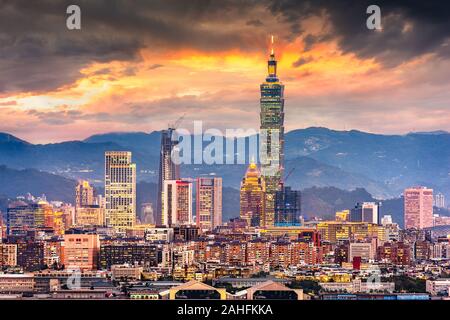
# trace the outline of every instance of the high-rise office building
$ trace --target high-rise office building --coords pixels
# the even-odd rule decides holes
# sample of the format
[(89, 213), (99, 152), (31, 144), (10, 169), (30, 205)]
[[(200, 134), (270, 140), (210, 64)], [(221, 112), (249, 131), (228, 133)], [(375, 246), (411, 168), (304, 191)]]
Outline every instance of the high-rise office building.
[(177, 138), (175, 129), (170, 128), (167, 130), (163, 130), (161, 133), (160, 158), (158, 184), (158, 191), (156, 209), (156, 223), (161, 225), (162, 221), (162, 214), (164, 210), (163, 206), (164, 190), (164, 181), (169, 180), (180, 180), (180, 174), (179, 165), (175, 159), (178, 155), (178, 151), (177, 147), (178, 143), (178, 138)]
[(42, 241), (38, 241), (32, 236), (9, 236), (7, 240), (7, 244), (15, 244), (17, 247), (17, 254), (16, 261), (18, 266), (22, 267), (24, 271), (28, 271), (32, 272), (40, 270), (44, 267), (44, 245)]
[(106, 210), (105, 214), (106, 218), (106, 224), (113, 227), (118, 231), (122, 232), (126, 229), (134, 226), (136, 219), (136, 166), (132, 161), (132, 153), (123, 151), (110, 151), (105, 153), (105, 190)]
[(196, 225), (202, 230), (211, 230), (222, 224), (222, 178), (218, 177), (206, 178), (197, 178), (196, 187)]
[(82, 180), (80, 181), (79, 181), (76, 187), (76, 199), (75, 204), (77, 208), (80, 207), (90, 206), (95, 204), (94, 188), (90, 185), (88, 181)]
[(425, 187), (417, 186), (419, 187), (414, 187), (405, 189), (404, 194), (404, 221), (405, 229), (414, 228), (421, 229), (433, 226), (433, 190)]
[(163, 206), (162, 225), (169, 226), (192, 224), (192, 182), (184, 180), (164, 180), (163, 199)]
[(18, 201), (11, 204), (10, 205), (7, 210), (7, 233), (10, 235), (18, 235), (25, 234), (29, 230), (34, 230), (46, 227), (46, 211), (47, 207), (36, 203), (30, 204), (20, 201)]
[(355, 207), (351, 211), (350, 217), (350, 221), (355, 222), (367, 222), (377, 224), (379, 219), (379, 204), (374, 202), (365, 202), (361, 203), (357, 203)]
[(300, 191), (294, 190), (289, 187), (285, 186), (280, 190), (275, 193), (275, 219), (274, 226), (297, 226), (301, 225), (301, 195)]
[(263, 213), (264, 209), (264, 182), (261, 176), (257, 166), (255, 163), (251, 163), (248, 168), (244, 177), (241, 183), (240, 190), (240, 218), (246, 221), (248, 226), (260, 226), (261, 217)]
[(283, 173), (284, 147), (284, 85), (281, 84), (277, 76), (277, 63), (273, 48), (273, 36), (272, 38), (272, 48), (268, 63), (268, 75), (265, 82), (260, 85), (261, 96), (260, 103), (261, 108), (260, 119), (260, 149), (261, 173), (265, 182), (265, 199), (264, 212), (261, 218), (261, 224), (264, 226), (273, 226), (274, 222), (275, 206), (275, 194), (280, 188), (280, 184)]
[(75, 225), (80, 227), (95, 226), (101, 226), (105, 225), (105, 209), (97, 205), (93, 205), (89, 206), (85, 206), (76, 208), (75, 221)]

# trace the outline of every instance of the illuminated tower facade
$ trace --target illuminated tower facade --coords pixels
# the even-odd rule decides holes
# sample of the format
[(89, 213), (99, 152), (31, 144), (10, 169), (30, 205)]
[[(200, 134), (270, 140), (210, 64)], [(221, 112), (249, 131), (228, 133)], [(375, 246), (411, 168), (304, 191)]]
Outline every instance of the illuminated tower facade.
[(178, 141), (175, 130), (176, 129), (170, 128), (167, 130), (163, 130), (161, 134), (160, 159), (159, 173), (158, 182), (158, 189), (156, 219), (157, 224), (162, 224), (162, 214), (164, 210), (163, 205), (164, 193), (164, 181), (169, 180), (180, 180), (179, 165), (173, 161), (173, 157), (178, 156), (177, 151), (178, 151), (177, 147)]
[(275, 194), (280, 188), (280, 184), (283, 172), (284, 150), (284, 86), (279, 80), (277, 74), (277, 63), (273, 48), (273, 35), (272, 37), (272, 47), (270, 56), (268, 62), (268, 75), (265, 82), (260, 85), (261, 96), (260, 103), (260, 152), (261, 172), (265, 185), (265, 197), (264, 212), (261, 218), (261, 226), (274, 226), (275, 202)]
[(124, 151), (111, 151), (105, 153), (105, 186), (106, 214), (106, 224), (121, 232), (125, 231), (128, 228), (133, 227), (136, 221), (136, 166), (132, 161), (132, 153)]
[(261, 176), (257, 166), (255, 163), (251, 163), (241, 183), (240, 190), (240, 218), (246, 221), (249, 226), (259, 226), (260, 224), (261, 217), (264, 211), (264, 182)]

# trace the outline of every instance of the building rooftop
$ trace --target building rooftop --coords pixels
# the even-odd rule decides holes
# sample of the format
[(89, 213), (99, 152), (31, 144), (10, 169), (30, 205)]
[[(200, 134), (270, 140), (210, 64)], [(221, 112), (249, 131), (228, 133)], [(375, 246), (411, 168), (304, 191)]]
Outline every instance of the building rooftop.
[(195, 280), (191, 280), (191, 281), (182, 284), (176, 287), (174, 287), (178, 290), (215, 290), (217, 289), (213, 287), (204, 283)]
[(23, 274), (0, 274), (0, 278), (32, 278), (34, 277), (34, 274), (32, 273), (25, 273)]

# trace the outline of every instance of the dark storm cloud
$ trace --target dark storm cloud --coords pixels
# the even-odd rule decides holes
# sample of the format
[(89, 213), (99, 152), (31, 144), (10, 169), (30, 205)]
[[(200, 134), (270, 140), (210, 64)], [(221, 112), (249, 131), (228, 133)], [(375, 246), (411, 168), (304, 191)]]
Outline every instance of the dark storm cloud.
[[(0, 93), (27, 91), (43, 91), (56, 88), (62, 85), (71, 83), (80, 76), (79, 71), (82, 67), (93, 61), (104, 62), (115, 60), (125, 60), (138, 59), (138, 50), (144, 47), (170, 49), (189, 47), (207, 51), (223, 50), (238, 45), (243, 48), (250, 47), (247, 43), (256, 42), (250, 35), (240, 34), (229, 28), (214, 27), (214, 23), (225, 25), (232, 25), (236, 17), (249, 17), (255, 1), (174, 1), (170, 0), (152, 1), (137, 0), (132, 2), (123, 0), (69, 1), (59, 0), (52, 1), (0, 0)], [(66, 7), (71, 4), (77, 4), (81, 7), (82, 30), (69, 31), (66, 27)], [(214, 22), (208, 29), (202, 24)]]
[[(317, 42), (338, 38), (340, 48), (346, 52), (353, 52), (361, 57), (374, 57), (388, 65), (395, 65), (424, 53), (435, 52), (444, 57), (450, 56), (449, 39), (450, 22), (449, 17), (450, 1), (377, 1), (353, 0), (327, 1), (323, 0), (305, 1), (283, 0), (165, 0), (153, 1), (97, 0), (93, 1), (59, 0), (42, 0), (38, 1), (20, 0), (0, 0), (0, 95), (13, 92), (50, 90), (72, 82), (81, 76), (79, 70), (93, 61), (106, 62), (113, 60), (134, 60), (139, 58), (138, 51), (143, 47), (166, 50), (174, 50), (182, 48), (194, 48), (212, 53), (236, 47), (242, 50), (260, 50), (265, 48), (267, 34), (271, 32), (271, 27), (264, 18), (270, 13), (261, 14), (263, 8), (271, 11), (280, 23), (287, 23), (291, 30), (285, 36), (288, 41), (300, 36), (304, 38), (306, 51)], [(312, 35), (301, 28), (301, 20), (324, 12), (330, 20), (331, 33), (322, 35)], [(381, 6), (384, 32), (369, 31), (366, 27), (366, 7), (374, 3)], [(79, 4), (82, 12), (82, 31), (70, 31), (65, 28), (66, 9), (69, 4)], [(411, 23), (412, 29), (405, 32), (405, 22)]]
[[(339, 39), (340, 48), (345, 52), (351, 52), (356, 54), (360, 57), (367, 58), (375, 57), (386, 65), (391, 66), (397, 65), (409, 59), (426, 53), (435, 52), (439, 55), (449, 57), (448, 41), (450, 36), (450, 1), (430, 1), (416, 0), (400, 1), (384, 0), (370, 1), (360, 0), (356, 1), (352, 0), (329, 1), (325, 0), (304, 1), (286, 0), (272, 0), (270, 6), (271, 10), (277, 14), (290, 24), (292, 33), (305, 36), (307, 49), (317, 42), (329, 39), (329, 38), (322, 39), (308, 35), (306, 30), (301, 30), (300, 22), (310, 16), (326, 12), (332, 26), (329, 36)], [(375, 4), (381, 8), (383, 32), (368, 30), (366, 26), (366, 20), (368, 16), (366, 12), (367, 6)]]

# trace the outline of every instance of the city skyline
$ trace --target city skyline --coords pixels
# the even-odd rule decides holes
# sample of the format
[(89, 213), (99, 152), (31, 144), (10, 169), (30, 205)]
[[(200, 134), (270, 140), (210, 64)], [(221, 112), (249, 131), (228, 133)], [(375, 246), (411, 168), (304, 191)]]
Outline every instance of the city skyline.
[[(35, 143), (54, 142), (84, 138), (92, 134), (116, 131), (150, 131), (164, 129), (166, 125), (187, 111), (186, 121), (202, 120), (212, 128), (258, 127), (258, 121), (252, 116), (258, 109), (256, 84), (265, 76), (264, 62), (269, 48), (269, 35), (274, 34), (283, 81), (289, 89), (286, 93), (289, 102), (286, 115), (286, 131), (313, 126), (321, 126), (339, 130), (354, 129), (378, 133), (404, 133), (412, 131), (449, 130), (447, 105), (450, 100), (448, 74), (450, 63), (448, 55), (449, 34), (448, 21), (443, 14), (448, 8), (446, 3), (428, 7), (425, 3), (406, 6), (382, 1), (383, 31), (366, 30), (365, 1), (346, 7), (326, 1), (308, 5), (287, 1), (277, 4), (271, 1), (246, 2), (238, 11), (232, 0), (220, 5), (196, 3), (192, 7), (181, 2), (141, 4), (126, 11), (124, 1), (109, 7), (105, 1), (93, 5), (83, 2), (80, 9), (85, 13), (81, 31), (69, 31), (65, 28), (64, 7), (60, 1), (49, 2), (42, 7), (19, 1), (2, 4), (2, 26), (6, 39), (17, 39), (5, 42), (1, 61), (6, 81), (0, 85), (1, 132), (7, 132)], [(34, 15), (45, 15), (38, 20), (29, 19), (32, 10)], [(115, 33), (115, 37), (103, 37), (106, 33)], [(123, 22), (119, 25), (108, 14)]]
[[(128, 7), (124, 0), (81, 0), (69, 6), (65, 0), (47, 0), (40, 2), (0, 1), (0, 71), (5, 81), (0, 81), (0, 203), (0, 300), (192, 300), (208, 302), (205, 306), (177, 305), (177, 316), (219, 314), (210, 300), (233, 300), (238, 303), (220, 305), (231, 315), (255, 315), (271, 313), (276, 300), (450, 300), (450, 191), (450, 134), (439, 130), (450, 129), (450, 76), (445, 72), (450, 66), (450, 23), (443, 10), (450, 9), (448, 3), (431, 7), (414, 0), (412, 6), (381, 0), (378, 5), (363, 1), (294, 0), (152, 1), (136, 0)], [(1, 133), (5, 131), (34, 142), (68, 140), (64, 143), (32, 144)], [(135, 132), (94, 136), (82, 141), (72, 140), (105, 132)], [(402, 137), (392, 132), (419, 131)], [(168, 316), (175, 304), (167, 304), (164, 311)], [(370, 134), (346, 128), (353, 128), (385, 134)], [(326, 129), (344, 127), (344, 132)], [(35, 21), (31, 15), (44, 14)]]

